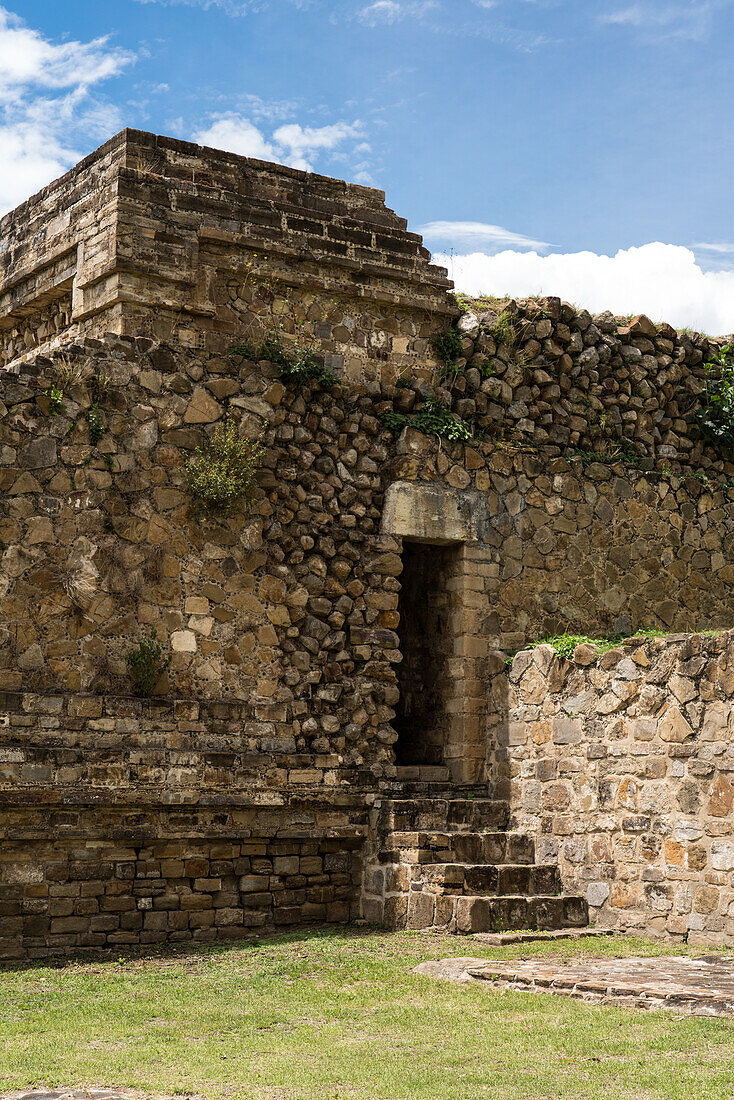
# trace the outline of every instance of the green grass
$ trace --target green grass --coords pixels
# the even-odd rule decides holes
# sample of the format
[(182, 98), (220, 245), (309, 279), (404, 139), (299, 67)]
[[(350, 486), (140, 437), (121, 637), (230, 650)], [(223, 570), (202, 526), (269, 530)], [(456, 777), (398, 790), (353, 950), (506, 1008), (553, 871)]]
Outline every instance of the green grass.
[[(531, 650), (541, 645), (550, 645), (559, 656), (571, 660), (576, 647), (583, 644), (588, 644), (596, 648), (599, 656), (633, 639), (643, 639), (664, 638), (673, 633), (684, 633), (652, 629), (638, 630), (631, 634), (617, 634), (599, 637), (594, 637), (586, 635), (570, 634), (543, 637), (524, 646), (522, 650)], [(717, 628), (685, 633), (696, 633), (707, 636), (712, 636), (726, 630), (728, 628)], [(518, 651), (507, 658), (506, 664), (510, 666)]]
[(538, 956), (696, 954), (684, 947), (626, 938), (518, 945), (491, 950), (470, 939), (346, 930), (296, 934), (281, 938), (155, 957), (0, 972), (0, 1091), (35, 1086), (124, 1086), (146, 1092), (182, 1093), (261, 1100), (428, 1100), (573, 1098), (701, 1100), (734, 1096), (734, 1027), (730, 1022), (598, 1006), (547, 994), (518, 993), (442, 982), (413, 974), (418, 961), (466, 954), (494, 959)]

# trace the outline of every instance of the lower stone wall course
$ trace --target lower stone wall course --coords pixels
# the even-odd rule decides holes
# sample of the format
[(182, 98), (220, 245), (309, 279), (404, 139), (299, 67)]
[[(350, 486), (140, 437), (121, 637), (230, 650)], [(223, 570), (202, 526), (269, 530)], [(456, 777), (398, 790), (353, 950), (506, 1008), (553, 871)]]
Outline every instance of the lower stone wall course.
[(241, 938), (255, 930), (309, 923), (345, 923), (358, 916), (361, 873), (361, 837), (344, 839), (268, 840), (208, 843), (197, 840), (123, 847), (101, 839), (60, 842), (3, 842), (0, 858), (0, 961), (9, 962), (68, 955), (79, 951), (168, 942), (198, 942)]

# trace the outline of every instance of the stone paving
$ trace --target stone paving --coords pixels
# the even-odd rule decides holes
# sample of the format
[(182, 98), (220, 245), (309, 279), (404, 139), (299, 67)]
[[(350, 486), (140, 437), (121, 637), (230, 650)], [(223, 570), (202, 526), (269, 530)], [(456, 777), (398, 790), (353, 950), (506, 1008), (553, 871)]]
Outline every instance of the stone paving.
[(564, 960), (543, 959), (500, 961), (466, 957), (427, 962), (417, 967), (415, 972), (431, 977), (470, 983), (481, 982), (517, 991), (548, 992), (576, 997), (592, 1003), (603, 1003), (650, 1009), (667, 1009), (686, 1014), (710, 1016), (734, 1016), (734, 956), (702, 956), (697, 958), (681, 957)]

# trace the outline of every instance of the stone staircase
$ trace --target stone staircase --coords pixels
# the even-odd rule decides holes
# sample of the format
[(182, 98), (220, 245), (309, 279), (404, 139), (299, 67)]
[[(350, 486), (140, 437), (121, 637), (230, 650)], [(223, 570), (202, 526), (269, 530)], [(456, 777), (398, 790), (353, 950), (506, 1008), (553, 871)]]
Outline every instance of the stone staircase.
[(489, 799), (484, 788), (451, 788), (442, 768), (400, 768), (396, 784), (374, 805), (372, 825), (373, 851), (365, 876), (365, 916), (381, 911), (380, 921), (388, 927), (463, 933), (579, 928), (588, 925), (588, 905), (583, 897), (563, 896), (559, 867), (535, 863), (535, 839), (508, 831), (509, 808), (506, 802)]

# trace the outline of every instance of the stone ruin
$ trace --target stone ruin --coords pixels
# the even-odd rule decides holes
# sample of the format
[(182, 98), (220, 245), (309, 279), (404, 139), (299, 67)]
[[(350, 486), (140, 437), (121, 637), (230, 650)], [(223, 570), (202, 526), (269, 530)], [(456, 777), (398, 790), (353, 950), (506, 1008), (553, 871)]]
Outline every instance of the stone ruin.
[[(596, 924), (714, 943), (734, 937), (734, 732), (733, 466), (691, 434), (689, 422), (719, 342), (648, 321), (589, 315), (555, 299), (486, 303), (463, 312), (443, 271), (375, 190), (128, 129), (0, 222), (0, 846), (0, 959), (11, 962), (128, 945), (232, 939), (266, 929), (361, 918), (391, 927), (466, 932), (585, 926), (591, 909)], [(253, 500), (228, 514), (201, 513), (192, 504), (185, 462), (229, 418), (243, 437), (262, 435), (265, 452)], [(126, 657), (152, 628), (170, 661), (149, 698), (133, 694)], [(611, 653), (580, 646), (569, 661), (528, 642), (562, 632), (627, 635)], [(440, 369), (435, 338), (451, 332), (451, 369)], [(312, 366), (304, 375), (290, 371), (283, 346)], [(425, 429), (429, 411), (451, 430), (440, 438)], [(668, 637), (633, 637), (652, 626)]]

